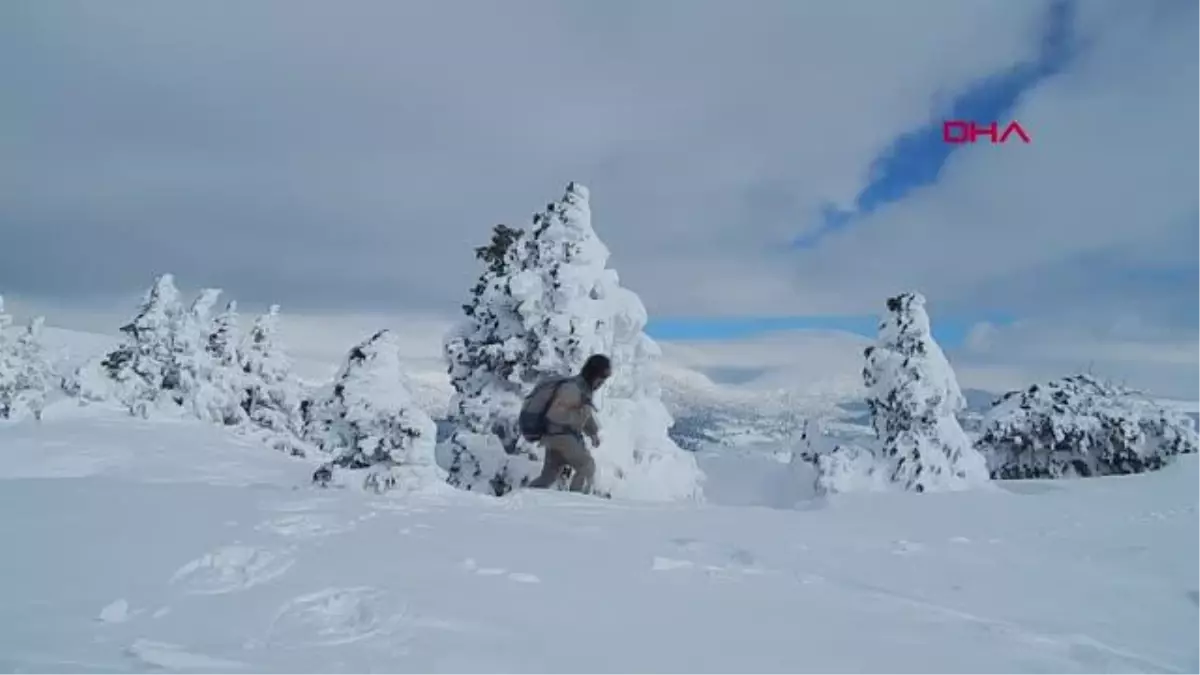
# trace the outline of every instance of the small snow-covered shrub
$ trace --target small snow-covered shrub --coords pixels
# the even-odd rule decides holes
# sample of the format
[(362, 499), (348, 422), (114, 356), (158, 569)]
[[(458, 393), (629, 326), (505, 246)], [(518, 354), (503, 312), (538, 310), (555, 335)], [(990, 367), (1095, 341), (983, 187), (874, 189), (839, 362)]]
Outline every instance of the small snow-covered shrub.
[(820, 420), (806, 420), (802, 424), (786, 470), (794, 479), (804, 481), (816, 496), (838, 493), (887, 490), (890, 486), (888, 467), (876, 452), (870, 448), (847, 442), (830, 434)]
[(400, 363), (399, 348), (391, 331), (381, 330), (351, 350), (329, 388), (307, 407), (308, 420), (306, 434), (311, 442), (333, 458), (314, 475), (314, 482), (327, 485), (333, 478), (335, 469), (364, 470), (363, 487), (376, 493), (396, 489), (409, 492), (444, 484), (445, 474), (435, 463), (434, 450), (437, 430), (434, 422), (416, 403), (406, 385)]
[(978, 443), (986, 450), (992, 477), (998, 479), (1085, 477), (1139, 473), (1163, 468), (1176, 455), (1197, 452), (1198, 440), (1194, 421), (1187, 416), (1162, 407), (1138, 392), (1086, 375), (1075, 375), (1006, 394), (986, 413)]
[(874, 452), (867, 448), (851, 444), (837, 445), (831, 452), (818, 455), (816, 459), (816, 494), (886, 491), (891, 488), (887, 465), (881, 462)]

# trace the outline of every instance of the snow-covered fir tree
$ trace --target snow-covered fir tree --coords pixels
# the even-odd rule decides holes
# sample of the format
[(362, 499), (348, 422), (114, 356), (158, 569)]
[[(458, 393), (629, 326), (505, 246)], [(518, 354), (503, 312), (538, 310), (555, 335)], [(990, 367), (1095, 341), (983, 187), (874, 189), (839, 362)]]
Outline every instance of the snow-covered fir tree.
[(172, 274), (162, 274), (147, 293), (135, 319), (120, 328), (125, 341), (102, 360), (101, 366), (114, 383), (116, 396), (132, 413), (146, 416), (151, 408), (158, 403), (165, 392), (173, 396), (179, 385), (175, 357), (174, 338), (182, 310), (178, 291)]
[(887, 462), (889, 479), (904, 489), (918, 492), (967, 488), (987, 482), (989, 478), (985, 459), (973, 446), (955, 416), (967, 406), (950, 364), (932, 336), (924, 298), (920, 293), (910, 292), (887, 299), (887, 313), (880, 324), (877, 342), (865, 350), (866, 363), (862, 374), (868, 393), (867, 403), (875, 431), (882, 444), (883, 459)]
[(53, 387), (53, 369), (46, 355), (41, 335), (44, 319), (36, 316), (23, 330), (14, 329), (12, 318), (5, 310), (3, 296), (0, 296), (0, 419), (21, 419), (27, 416), (40, 420), (50, 391)]
[(1139, 473), (1159, 469), (1171, 462), (1176, 455), (1197, 452), (1198, 440), (1194, 421), (1186, 415), (1165, 408), (1139, 392), (1087, 375), (1076, 375), (1010, 392), (997, 401), (985, 414), (978, 443), (986, 452), (992, 477), (998, 479), (1018, 479), (1084, 477)]
[(180, 404), (191, 404), (197, 400), (202, 383), (208, 378), (210, 361), (206, 347), (208, 332), (209, 313), (221, 291), (217, 289), (202, 289), (186, 311), (182, 311), (177, 315), (171, 336), (172, 358), (169, 370), (172, 374), (167, 380), (174, 383), (173, 388), (176, 402)]
[(230, 367), (236, 367), (240, 362), (240, 357), (238, 352), (240, 336), (239, 329), (240, 317), (236, 300), (230, 300), (223, 311), (214, 318), (209, 328), (209, 333), (207, 343), (207, 351), (214, 360), (223, 365)]
[(279, 305), (272, 305), (266, 313), (258, 317), (239, 348), (241, 379), (239, 384), (241, 388), (240, 404), (247, 420), (261, 428), (275, 434), (274, 444), (280, 449), (303, 455), (303, 449), (291, 442), (299, 439), (302, 423), (300, 407), (301, 397), (298, 384), (291, 373), (291, 363), (278, 339), (279, 319)]
[(646, 499), (699, 499), (704, 477), (692, 454), (680, 449), (667, 434), (673, 420), (662, 402), (657, 370), (660, 348), (644, 334), (647, 312), (637, 295), (621, 287), (616, 272), (606, 268), (609, 252), (592, 228), (588, 189), (572, 182), (561, 199), (535, 215), (529, 231), (497, 227), (491, 245), (476, 251), (487, 267), (473, 290), (472, 300), (465, 308), (467, 319), (447, 337), (446, 350), (455, 397), (450, 418), (455, 430), (450, 440), (439, 448), (439, 459), (449, 471), (454, 485), (501, 495), (524, 484), (540, 471), (541, 448), (527, 444), (513, 431), (522, 396), (544, 377), (576, 374), (590, 354), (605, 353), (613, 360), (614, 375), (596, 396), (603, 444), (592, 450), (597, 462), (596, 489), (606, 493)]
[(179, 383), (177, 401), (199, 419), (233, 426), (246, 420), (246, 416), (240, 405), (242, 392), (240, 372), (235, 363), (225, 359), (225, 354), (214, 355), (210, 350), (212, 335), (215, 330), (211, 311), (221, 291), (217, 289), (203, 289), (186, 312), (181, 314), (173, 337), (174, 359)]
[(471, 302), (462, 306), (467, 318), (448, 334), (444, 347), (454, 394), (450, 403), (448, 421), (453, 429), (449, 438), (438, 450), (451, 484), (469, 490), (483, 489), (498, 495), (508, 492), (517, 481), (509, 475), (508, 456), (519, 452), (530, 462), (538, 457), (511, 428), (519, 407), (522, 394), (540, 375), (534, 370), (535, 358), (527, 344), (524, 318), (509, 286), (511, 277), (524, 268), (527, 256), (524, 231), (499, 224), (494, 230), (490, 244), (475, 249), (476, 257), (486, 265), (472, 291)]
[(246, 387), (240, 351), (239, 317), (236, 300), (229, 300), (222, 312), (205, 325), (206, 333), (205, 339), (209, 370), (207, 380), (212, 395), (207, 409), (209, 418), (227, 425), (239, 425), (249, 420), (242, 403)]
[(446, 474), (435, 462), (436, 424), (414, 401), (401, 367), (399, 346), (391, 331), (382, 330), (351, 349), (338, 373), (323, 395), (309, 404), (306, 433), (315, 446), (332, 456), (332, 460), (317, 470), (313, 480), (323, 484), (331, 480), (336, 469), (367, 469), (363, 482), (364, 488), (378, 492), (395, 489), (410, 491), (444, 485)]
[(42, 336), (44, 317), (33, 318), (12, 345), (11, 349), (16, 367), (15, 376), (12, 381), (13, 387), (6, 393), (0, 393), (0, 406), (0, 416), (15, 418), (29, 415), (40, 421), (50, 393), (54, 389), (56, 380), (53, 366), (47, 355)]
[[(4, 296), (0, 294), (0, 406), (4, 405), (3, 401), (15, 395), (5, 393), (11, 391), (15, 391), (17, 374), (19, 367), (15, 357), (15, 351), (10, 345), (11, 338), (10, 331), (13, 321), (13, 317), (5, 312)], [(8, 414), (6, 408), (0, 407), (0, 418), (6, 418)]]

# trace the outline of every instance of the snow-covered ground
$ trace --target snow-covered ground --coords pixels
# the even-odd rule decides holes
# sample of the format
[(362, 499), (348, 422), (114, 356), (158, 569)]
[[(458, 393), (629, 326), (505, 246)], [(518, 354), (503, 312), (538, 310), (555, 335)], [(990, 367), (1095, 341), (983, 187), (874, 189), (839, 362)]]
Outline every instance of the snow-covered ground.
[(1157, 474), (1073, 481), (1011, 483), (993, 490), (940, 494), (870, 494), (815, 501), (776, 455), (764, 448), (702, 454), (711, 502), (703, 507), (610, 501), (553, 492), (521, 491), (500, 500), (451, 490), (404, 498), (310, 487), (311, 464), (252, 445), (203, 422), (133, 419), (118, 413), (60, 403), (49, 409), (45, 422), (0, 425), (0, 671), (143, 672), (155, 671), (694, 672), (818, 671), (829, 672), (1196, 672), (1198, 668), (1197, 457), (1189, 456)]

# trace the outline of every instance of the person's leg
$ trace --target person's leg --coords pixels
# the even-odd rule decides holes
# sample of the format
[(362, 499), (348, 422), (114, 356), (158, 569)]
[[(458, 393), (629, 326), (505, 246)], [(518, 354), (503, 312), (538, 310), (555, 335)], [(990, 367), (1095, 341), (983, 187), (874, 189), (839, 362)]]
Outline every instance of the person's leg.
[(540, 475), (528, 484), (528, 487), (542, 489), (549, 488), (557, 479), (565, 463), (561, 454), (553, 448), (549, 442), (543, 444), (545, 459), (544, 457), (543, 467)]
[(559, 452), (565, 462), (573, 468), (574, 472), (569, 488), (573, 492), (590, 492), (595, 472), (595, 463), (583, 440), (582, 436), (576, 435), (561, 436), (558, 446)]

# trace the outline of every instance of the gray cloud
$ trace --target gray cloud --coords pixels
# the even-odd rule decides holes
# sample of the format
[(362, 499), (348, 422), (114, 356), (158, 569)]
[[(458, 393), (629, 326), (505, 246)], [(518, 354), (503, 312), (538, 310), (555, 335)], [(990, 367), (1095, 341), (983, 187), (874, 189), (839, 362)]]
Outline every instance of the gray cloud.
[[(821, 248), (798, 257), (802, 287), (824, 284), (838, 291), (809, 305), (818, 312), (834, 306), (869, 309), (886, 293), (912, 286), (924, 290), (934, 310), (990, 307), (1054, 317), (1060, 323), (1124, 315), (1152, 315), (1194, 334), (1197, 295), (1194, 275), (1146, 279), (1155, 269), (1195, 269), (1197, 214), (1195, 194), (1198, 177), (1195, 154), (1197, 15), (1195, 4), (1164, 1), (1130, 3), (1096, 0), (1078, 3), (1077, 34), (1085, 48), (1070, 68), (1025, 93), (1013, 114), (1035, 136), (1032, 145), (970, 146), (950, 157), (939, 182), (876, 212), (856, 225), (828, 238)], [(1182, 309), (1187, 320), (1171, 321)]]
[(476, 270), (470, 251), (496, 222), (521, 223), (574, 179), (592, 186), (596, 223), (623, 277), (655, 312), (698, 314), (794, 310), (808, 293), (838, 294), (834, 290), (801, 287), (795, 261), (779, 250), (824, 199), (851, 199), (867, 175), (871, 160), (896, 134), (928, 119), (936, 103), (965, 83), (1032, 54), (1043, 1), (982, 0), (875, 3), (866, 21), (862, 5), (765, 0), (756, 3), (640, 2), (353, 2), (166, 3), (132, 0), (118, 4), (7, 2), (0, 9), (0, 81), (6, 93), (4, 130), (0, 136), (0, 287), (19, 295), (60, 299), (116, 296), (144, 287), (152, 275), (171, 270), (186, 285), (217, 285), (248, 302), (276, 302), (310, 310), (456, 311)]

